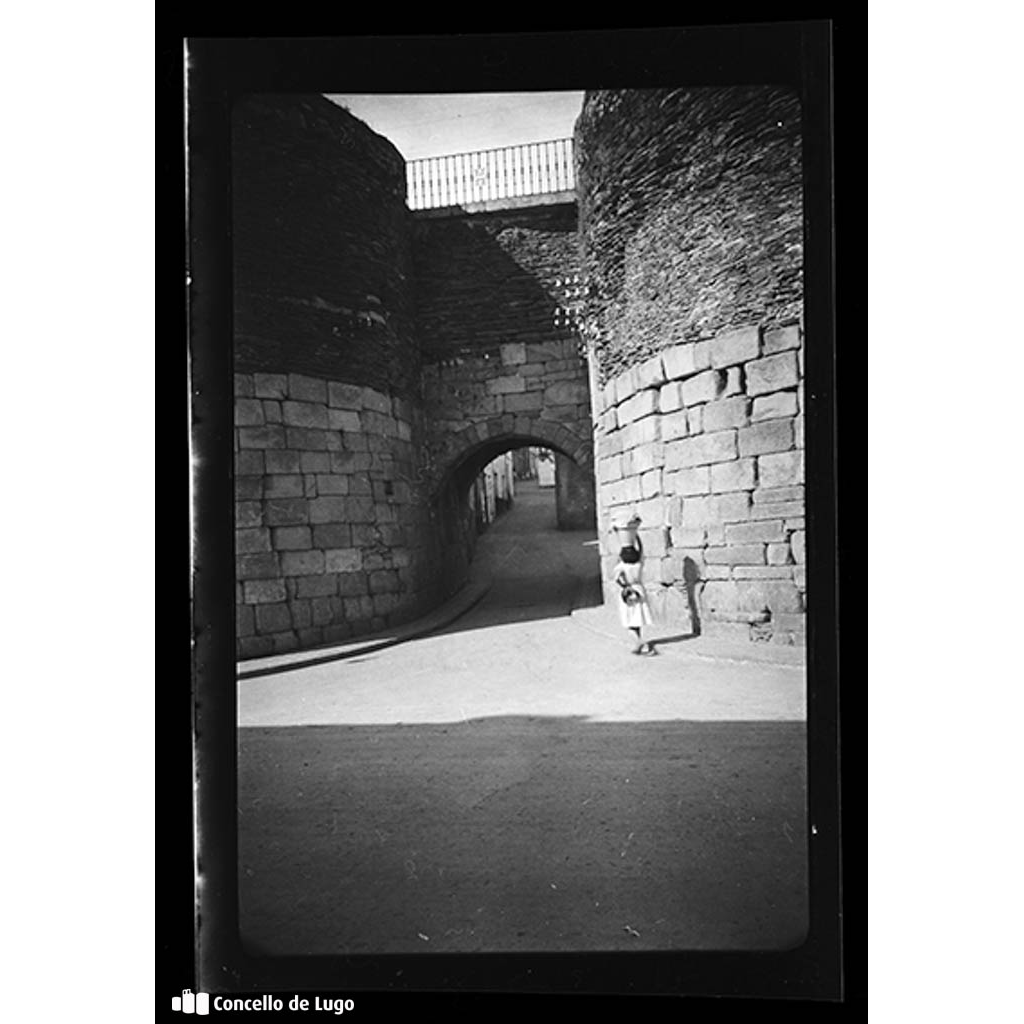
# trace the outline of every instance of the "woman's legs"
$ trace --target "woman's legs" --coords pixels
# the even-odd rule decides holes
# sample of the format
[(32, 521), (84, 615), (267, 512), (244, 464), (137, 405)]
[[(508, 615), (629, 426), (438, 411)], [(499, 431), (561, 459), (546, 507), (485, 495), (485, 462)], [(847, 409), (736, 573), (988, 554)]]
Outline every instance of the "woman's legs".
[(635, 635), (635, 644), (633, 649), (633, 653), (641, 653), (643, 646), (641, 635), (641, 627), (629, 627), (630, 631)]

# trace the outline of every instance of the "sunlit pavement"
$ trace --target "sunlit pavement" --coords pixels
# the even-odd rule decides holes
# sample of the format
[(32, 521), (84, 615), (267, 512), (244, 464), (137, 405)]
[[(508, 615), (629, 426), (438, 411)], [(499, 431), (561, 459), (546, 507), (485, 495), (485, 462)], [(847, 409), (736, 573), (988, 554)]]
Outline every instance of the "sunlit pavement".
[(800, 943), (806, 919), (805, 673), (797, 651), (753, 651), (706, 641), (676, 642), (654, 658), (637, 658), (608, 608), (576, 609), (585, 579), (599, 571), (593, 535), (554, 531), (550, 494), (522, 487), (513, 508), (482, 537), (474, 572), (493, 581), (485, 599), (441, 632), (382, 650), (239, 683), (239, 835), (243, 933), (257, 952), (300, 953), (642, 949), (780, 949)]

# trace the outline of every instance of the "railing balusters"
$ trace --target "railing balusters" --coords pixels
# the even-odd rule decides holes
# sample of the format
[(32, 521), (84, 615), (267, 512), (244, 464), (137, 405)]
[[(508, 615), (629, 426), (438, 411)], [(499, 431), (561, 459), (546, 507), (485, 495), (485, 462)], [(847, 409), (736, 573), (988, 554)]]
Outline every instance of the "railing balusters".
[(425, 158), (408, 162), (406, 166), (406, 189), (407, 203), (410, 209), (451, 206), (496, 199), (505, 199), (547, 194), (571, 190), (576, 186), (572, 138)]

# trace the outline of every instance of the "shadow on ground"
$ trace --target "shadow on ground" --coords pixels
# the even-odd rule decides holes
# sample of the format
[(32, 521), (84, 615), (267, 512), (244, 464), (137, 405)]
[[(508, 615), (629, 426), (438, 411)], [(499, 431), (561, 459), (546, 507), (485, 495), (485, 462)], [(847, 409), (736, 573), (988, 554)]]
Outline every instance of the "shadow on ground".
[(801, 943), (808, 920), (804, 724), (797, 722), (592, 722), (582, 717), (511, 716), (427, 725), (248, 728), (239, 731), (239, 889), (243, 938), (253, 954), (301, 956), (376, 953), (668, 950), (783, 950)]

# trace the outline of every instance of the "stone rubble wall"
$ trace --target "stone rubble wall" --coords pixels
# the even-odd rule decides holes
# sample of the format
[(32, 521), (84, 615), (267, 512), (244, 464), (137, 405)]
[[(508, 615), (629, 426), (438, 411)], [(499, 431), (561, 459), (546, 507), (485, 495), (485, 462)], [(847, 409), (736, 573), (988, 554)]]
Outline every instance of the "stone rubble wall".
[(238, 653), (243, 658), (306, 648), (389, 627), (426, 611), (450, 590), (440, 570), (439, 539), (423, 496), (415, 439), (422, 429), (421, 416), (409, 401), (360, 385), (295, 374), (256, 373), (235, 375), (235, 498)]
[(607, 601), (619, 600), (610, 578), (619, 547), (614, 527), (639, 513), (645, 573), (656, 617), (664, 624), (785, 643), (803, 641), (806, 586), (804, 490), (803, 339), (799, 323), (762, 331), (755, 327), (726, 332), (711, 340), (672, 346), (611, 379), (600, 392), (596, 455), (603, 574)]

